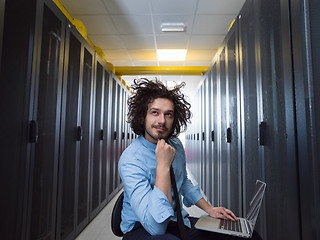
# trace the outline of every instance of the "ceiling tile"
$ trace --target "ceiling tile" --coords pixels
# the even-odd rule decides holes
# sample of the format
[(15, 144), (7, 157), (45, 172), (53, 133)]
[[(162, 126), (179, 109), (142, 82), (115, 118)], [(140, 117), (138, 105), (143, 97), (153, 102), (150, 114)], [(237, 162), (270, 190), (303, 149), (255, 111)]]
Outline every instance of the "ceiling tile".
[(148, 60), (150, 61), (144, 60), (134, 60), (133, 62), (134, 66), (157, 66), (157, 61), (155, 60)]
[(215, 54), (215, 51), (201, 50), (190, 50), (187, 52), (186, 61), (192, 60), (193, 61), (211, 61), (213, 58)]
[[(115, 66), (210, 66), (216, 53), (216, 49), (220, 46), (231, 23), (238, 14), (245, 0), (61, 0), (72, 16), (82, 21), (87, 29), (89, 37), (94, 44), (102, 48), (105, 54), (105, 58)], [(173, 62), (160, 62), (156, 61), (155, 42), (158, 48), (185, 48), (189, 47), (186, 61)], [(163, 33), (160, 28), (161, 24), (166, 22), (183, 22), (186, 26), (186, 32), (182, 33)], [(190, 79), (195, 76), (175, 76), (171, 77), (161, 76), (157, 76), (158, 79), (182, 79), (188, 83), (184, 91), (192, 93), (197, 87), (195, 83), (201, 81), (201, 77)]]
[(199, 2), (197, 12), (199, 14), (225, 14), (238, 15), (245, 1), (246, 0), (199, 0)]
[(197, 0), (152, 0), (152, 12), (155, 14), (192, 14), (194, 13), (196, 8)]
[(116, 67), (121, 66), (130, 66), (132, 65), (131, 61), (127, 60), (113, 60), (111, 61), (110, 61), (112, 65)]
[(117, 32), (112, 22), (110, 17), (106, 15), (91, 15), (89, 16), (73, 16), (76, 18), (80, 20), (85, 26), (87, 30), (88, 35), (91, 34), (116, 34)]
[(113, 60), (117, 61), (126, 60), (126, 61), (131, 59), (129, 57), (126, 50), (120, 50), (122, 49), (116, 50), (107, 50), (103, 49), (103, 51), (105, 55), (107, 61), (113, 62)]
[(193, 34), (209, 34), (207, 35), (215, 34), (219, 34), (225, 35), (227, 32), (230, 25), (234, 19), (234, 15), (197, 15), (195, 21), (193, 29)]
[(156, 52), (155, 50), (128, 50), (128, 52), (130, 56), (133, 61), (140, 60), (153, 60), (155, 61), (157, 59)]
[(111, 16), (116, 27), (120, 35), (121, 34), (152, 34), (153, 32), (151, 21), (151, 16), (142, 16), (122, 15), (113, 15)]
[(120, 35), (121, 38), (124, 43), (125, 47), (128, 49), (155, 49), (155, 43), (153, 35)]
[(91, 1), (85, 0), (76, 0), (78, 1), (70, 0), (61, 0), (61, 2), (66, 8), (73, 16), (78, 15), (83, 15), (102, 14), (107, 13), (106, 9), (104, 5), (101, 0), (89, 0)]
[(159, 61), (159, 66), (183, 66), (185, 65), (185, 61)]
[(223, 35), (192, 35), (190, 41), (189, 49), (216, 49), (220, 47), (222, 43), (225, 36)]
[(133, 0), (135, 1), (129, 0), (103, 0), (108, 11), (111, 14), (150, 14), (149, 0)]
[(170, 33), (166, 34), (156, 35), (157, 48), (160, 49), (186, 49), (188, 46), (189, 35), (185, 34), (178, 35), (173, 33), (169, 34)]
[(102, 49), (107, 50), (124, 49), (124, 47), (123, 43), (121, 39), (118, 35), (90, 35), (88, 36), (94, 44)]

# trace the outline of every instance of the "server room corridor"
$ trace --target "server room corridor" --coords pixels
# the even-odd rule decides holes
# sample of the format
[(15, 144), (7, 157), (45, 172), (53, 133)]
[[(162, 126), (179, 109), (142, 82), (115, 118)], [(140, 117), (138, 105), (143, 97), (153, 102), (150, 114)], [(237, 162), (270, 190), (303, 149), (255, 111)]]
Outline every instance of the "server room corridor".
[[(120, 239), (113, 235), (110, 228), (112, 207), (124, 188), (118, 169), (120, 156), (139, 137), (127, 121), (128, 111), (127, 103), (134, 90), (131, 86), (136, 78), (158, 79), (170, 89), (184, 82), (186, 86), (180, 90), (191, 105), (192, 118), (186, 130), (178, 136), (183, 144), (189, 177), (198, 185), (206, 199), (214, 206), (222, 206), (232, 210), (240, 218), (250, 214), (249, 207), (256, 180), (266, 182), (267, 186), (254, 230), (265, 240), (320, 240), (320, 33), (320, 0), (28, 0), (0, 0), (0, 158), (1, 208), (0, 239), (33, 240), (85, 240)], [(193, 217), (205, 214), (196, 207), (185, 208)]]

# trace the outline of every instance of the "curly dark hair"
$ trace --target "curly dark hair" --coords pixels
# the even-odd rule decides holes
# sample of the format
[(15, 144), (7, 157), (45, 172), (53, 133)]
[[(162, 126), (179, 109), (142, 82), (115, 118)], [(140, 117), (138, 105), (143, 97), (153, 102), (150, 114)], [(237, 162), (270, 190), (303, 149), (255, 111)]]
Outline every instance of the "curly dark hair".
[(191, 106), (190, 103), (185, 100), (184, 94), (180, 92), (180, 88), (185, 86), (184, 82), (180, 84), (175, 86), (173, 89), (169, 90), (161, 81), (157, 80), (152, 81), (145, 78), (135, 79), (134, 83), (131, 87), (133, 91), (133, 95), (128, 99), (128, 122), (133, 130), (135, 134), (140, 135), (145, 133), (145, 118), (147, 114), (148, 105), (156, 99), (160, 98), (164, 98), (169, 100), (173, 102), (174, 106), (174, 116), (173, 129), (169, 137), (176, 137), (182, 132), (186, 131), (187, 127), (187, 123), (191, 123), (190, 119), (192, 115), (190, 110)]

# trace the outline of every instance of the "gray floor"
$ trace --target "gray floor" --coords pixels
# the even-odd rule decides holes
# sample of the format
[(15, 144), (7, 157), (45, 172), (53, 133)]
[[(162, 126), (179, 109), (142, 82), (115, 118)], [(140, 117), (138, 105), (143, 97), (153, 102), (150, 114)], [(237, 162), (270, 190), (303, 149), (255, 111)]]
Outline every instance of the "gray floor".
[[(122, 238), (117, 237), (112, 233), (111, 228), (111, 215), (113, 206), (116, 200), (122, 191), (122, 189), (106, 206), (97, 216), (80, 234), (76, 239), (77, 240), (118, 240)], [(205, 214), (205, 212), (195, 206), (188, 208), (187, 209), (184, 205), (184, 209), (190, 214), (190, 216), (198, 217), (204, 214)], [(191, 174), (188, 171), (189, 177), (195, 184), (195, 181)]]

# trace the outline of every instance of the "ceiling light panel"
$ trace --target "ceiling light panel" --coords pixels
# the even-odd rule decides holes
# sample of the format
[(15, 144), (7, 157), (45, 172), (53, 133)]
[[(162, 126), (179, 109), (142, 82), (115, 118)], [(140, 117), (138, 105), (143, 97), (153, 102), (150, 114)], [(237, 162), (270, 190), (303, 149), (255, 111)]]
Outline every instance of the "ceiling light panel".
[(184, 23), (162, 23), (161, 26), (161, 31), (164, 32), (185, 32), (185, 29), (186, 27)]
[(177, 32), (177, 34), (187, 34), (185, 33), (191, 34), (192, 25), (193, 25), (194, 16), (192, 15), (179, 15), (161, 14), (155, 14), (154, 13), (153, 18), (155, 29), (155, 33), (158, 34), (163, 34), (167, 36), (170, 35), (166, 32), (162, 32), (161, 27), (162, 24), (167, 23), (183, 23), (185, 26), (185, 31), (183, 32)]
[(158, 61), (184, 61), (186, 58), (187, 50), (185, 49), (157, 49), (157, 57)]

